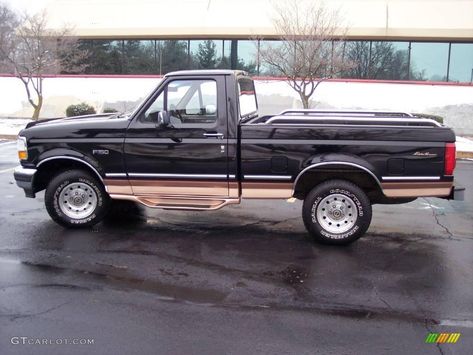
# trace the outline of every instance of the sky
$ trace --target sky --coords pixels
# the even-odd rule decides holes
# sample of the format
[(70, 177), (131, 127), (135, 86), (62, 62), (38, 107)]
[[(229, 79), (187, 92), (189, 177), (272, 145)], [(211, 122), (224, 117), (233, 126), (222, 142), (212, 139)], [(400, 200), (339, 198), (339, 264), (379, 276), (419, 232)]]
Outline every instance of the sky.
[(29, 12), (35, 12), (44, 8), (45, 6), (50, 0), (0, 0), (0, 2), (5, 3), (14, 9), (21, 12), (25, 10)]

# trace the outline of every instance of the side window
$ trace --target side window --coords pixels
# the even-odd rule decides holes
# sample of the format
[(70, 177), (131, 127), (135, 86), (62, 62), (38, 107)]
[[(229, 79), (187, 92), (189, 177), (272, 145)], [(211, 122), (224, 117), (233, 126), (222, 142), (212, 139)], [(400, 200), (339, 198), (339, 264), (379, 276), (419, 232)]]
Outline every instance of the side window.
[(171, 123), (176, 127), (193, 124), (204, 125), (213, 125), (217, 119), (217, 85), (215, 81), (211, 80), (176, 80), (169, 83), (167, 90), (167, 109), (171, 115)]
[(158, 113), (163, 110), (168, 111), (171, 117), (171, 125), (176, 128), (182, 127), (203, 126), (213, 126), (217, 120), (217, 85), (215, 81), (211, 80), (175, 80), (170, 82), (145, 112), (142, 121), (149, 122), (155, 122)]

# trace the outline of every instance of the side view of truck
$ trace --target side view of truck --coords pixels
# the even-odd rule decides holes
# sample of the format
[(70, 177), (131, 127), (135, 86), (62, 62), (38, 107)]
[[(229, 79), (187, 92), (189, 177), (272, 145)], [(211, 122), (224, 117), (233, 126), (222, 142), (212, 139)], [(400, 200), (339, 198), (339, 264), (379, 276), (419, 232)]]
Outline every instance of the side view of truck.
[(27, 197), (34, 197), (37, 192), (45, 190), (45, 207), (53, 220), (66, 227), (87, 227), (102, 221), (112, 200), (131, 200), (152, 208), (191, 210), (215, 210), (227, 205), (240, 203), (242, 199), (284, 199), (293, 198), (303, 200), (302, 218), (306, 228), (316, 241), (333, 244), (347, 244), (361, 237), (368, 229), (372, 216), (372, 205), (377, 203), (392, 204), (404, 203), (425, 196), (462, 200), (463, 190), (454, 183), (455, 153), (455, 135), (453, 131), (435, 121), (400, 112), (354, 111), (287, 110), (273, 116), (259, 116), (254, 82), (245, 72), (226, 70), (207, 70), (203, 71), (183, 71), (167, 74), (155, 90), (130, 114), (107, 114), (48, 120), (31, 123), (19, 133), (18, 142), (20, 165), (13, 173), (18, 186), (23, 188)]

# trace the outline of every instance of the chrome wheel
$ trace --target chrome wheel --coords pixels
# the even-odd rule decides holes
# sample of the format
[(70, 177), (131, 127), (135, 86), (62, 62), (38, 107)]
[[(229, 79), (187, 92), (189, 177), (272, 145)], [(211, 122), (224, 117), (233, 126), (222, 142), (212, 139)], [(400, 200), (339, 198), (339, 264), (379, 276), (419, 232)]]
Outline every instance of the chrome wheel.
[(74, 182), (64, 187), (60, 193), (58, 203), (61, 211), (67, 216), (73, 219), (82, 219), (88, 217), (93, 213), (97, 206), (98, 199), (97, 194), (91, 186), (82, 182)]
[(351, 198), (341, 194), (332, 194), (325, 197), (317, 206), (316, 215), (317, 220), (321, 227), (330, 233), (337, 234), (346, 232), (354, 226), (357, 220), (358, 212), (356, 204)]

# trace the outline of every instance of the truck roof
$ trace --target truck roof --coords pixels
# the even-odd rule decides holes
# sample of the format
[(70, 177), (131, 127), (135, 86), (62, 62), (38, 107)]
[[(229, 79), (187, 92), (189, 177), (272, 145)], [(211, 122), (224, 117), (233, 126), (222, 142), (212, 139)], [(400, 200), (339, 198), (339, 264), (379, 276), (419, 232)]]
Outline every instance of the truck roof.
[(176, 76), (183, 76), (204, 75), (227, 75), (244, 76), (248, 76), (248, 73), (244, 71), (239, 70), (219, 69), (207, 69), (205, 70), (184, 70), (171, 72), (166, 74), (165, 77)]

